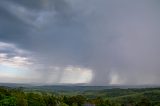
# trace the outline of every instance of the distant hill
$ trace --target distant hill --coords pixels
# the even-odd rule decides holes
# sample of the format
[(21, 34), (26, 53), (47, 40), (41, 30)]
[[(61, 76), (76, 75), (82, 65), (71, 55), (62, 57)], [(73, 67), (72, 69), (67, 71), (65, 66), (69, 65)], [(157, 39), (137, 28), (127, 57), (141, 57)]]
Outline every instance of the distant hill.
[(43, 90), (58, 91), (80, 91), (95, 90), (103, 90), (108, 89), (119, 88), (123, 89), (134, 88), (156, 88), (160, 87), (160, 86), (156, 85), (143, 85), (139, 86), (129, 85), (116, 85), (100, 86), (87, 86), (84, 84), (72, 84), (56, 85), (44, 85), (40, 84), (42, 85), (38, 84), (40, 85), (36, 84), (31, 84), (15, 83), (0, 83), (0, 86), (5, 86), (13, 88), (22, 87), (23, 87), (27, 89)]

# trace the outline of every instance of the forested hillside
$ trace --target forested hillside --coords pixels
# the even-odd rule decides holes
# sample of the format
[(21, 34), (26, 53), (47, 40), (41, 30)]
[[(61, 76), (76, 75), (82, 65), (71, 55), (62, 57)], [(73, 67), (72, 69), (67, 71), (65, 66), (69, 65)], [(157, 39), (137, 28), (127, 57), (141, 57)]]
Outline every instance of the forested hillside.
[(120, 89), (116, 88), (112, 89), (96, 90), (78, 91), (48, 91), (31, 89), (21, 88), (0, 87), (0, 106), (160, 106), (160, 88), (153, 88), (125, 89)]

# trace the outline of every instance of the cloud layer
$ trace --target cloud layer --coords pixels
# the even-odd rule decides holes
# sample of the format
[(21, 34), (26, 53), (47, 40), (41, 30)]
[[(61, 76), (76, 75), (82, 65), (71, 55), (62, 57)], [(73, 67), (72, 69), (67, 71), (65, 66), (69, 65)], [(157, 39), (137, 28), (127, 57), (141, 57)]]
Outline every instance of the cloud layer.
[[(151, 1), (147, 0), (136, 0), (132, 1), (124, 0), (119, 1), (117, 0), (112, 1), (100, 0), (33, 0), (35, 1), (27, 0), (2, 0), (0, 4), (0, 24), (0, 70), (1, 75), (0, 79), (5, 82), (16, 82), (39, 83), (47, 84), (80, 83), (87, 83), (93, 85), (122, 84), (159, 84), (160, 78), (159, 79), (160, 71), (160, 45), (159, 40), (160, 38), (159, 33), (160, 23), (159, 2), (155, 0)], [(17, 75), (18, 70), (22, 70), (22, 73)], [(11, 74), (10, 78), (6, 77), (7, 74)], [(30, 76), (25, 78), (24, 73)], [(25, 80), (16, 79), (20, 77)], [(10, 79), (12, 80), (5, 80)]]

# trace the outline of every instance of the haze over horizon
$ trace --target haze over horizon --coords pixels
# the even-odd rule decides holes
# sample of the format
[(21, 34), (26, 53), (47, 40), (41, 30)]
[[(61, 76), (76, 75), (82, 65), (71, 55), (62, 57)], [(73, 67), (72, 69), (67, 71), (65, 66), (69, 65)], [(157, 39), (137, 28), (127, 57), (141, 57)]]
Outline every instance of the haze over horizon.
[(106, 85), (110, 84), (129, 85), (160, 84), (160, 11), (160, 2), (157, 0), (1, 0), (0, 3), (0, 75), (0, 83), (22, 83), (61, 84), (76, 84), (85, 83), (88, 85)]

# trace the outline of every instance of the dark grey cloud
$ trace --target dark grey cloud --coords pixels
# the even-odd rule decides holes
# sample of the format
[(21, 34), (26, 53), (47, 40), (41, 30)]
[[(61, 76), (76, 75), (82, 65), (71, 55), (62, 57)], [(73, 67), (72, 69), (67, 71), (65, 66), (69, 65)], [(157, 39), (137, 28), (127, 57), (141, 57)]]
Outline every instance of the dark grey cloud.
[[(158, 1), (140, 0), (132, 1), (124, 0), (120, 1), (116, 0), (112, 1), (100, 0), (87, 0), (89, 1), (81, 0), (36, 0), (32, 1), (28, 0), (1, 0), (0, 11), (1, 12), (0, 19), (0, 41), (7, 42), (11, 42), (15, 44), (19, 47), (32, 52), (38, 62), (37, 64), (42, 64), (38, 71), (48, 79), (43, 79), (48, 81), (51, 72), (49, 66), (55, 66), (64, 67), (68, 65), (90, 68), (93, 72), (93, 78), (90, 84), (97, 85), (104, 85), (113, 83), (128, 84), (159, 84), (160, 64), (160, 57), (159, 38), (160, 30), (159, 32), (160, 22), (159, 5)], [(60, 79), (56, 79), (58, 83), (61, 80), (60, 76), (63, 76), (64, 71), (61, 70), (57, 75)]]

